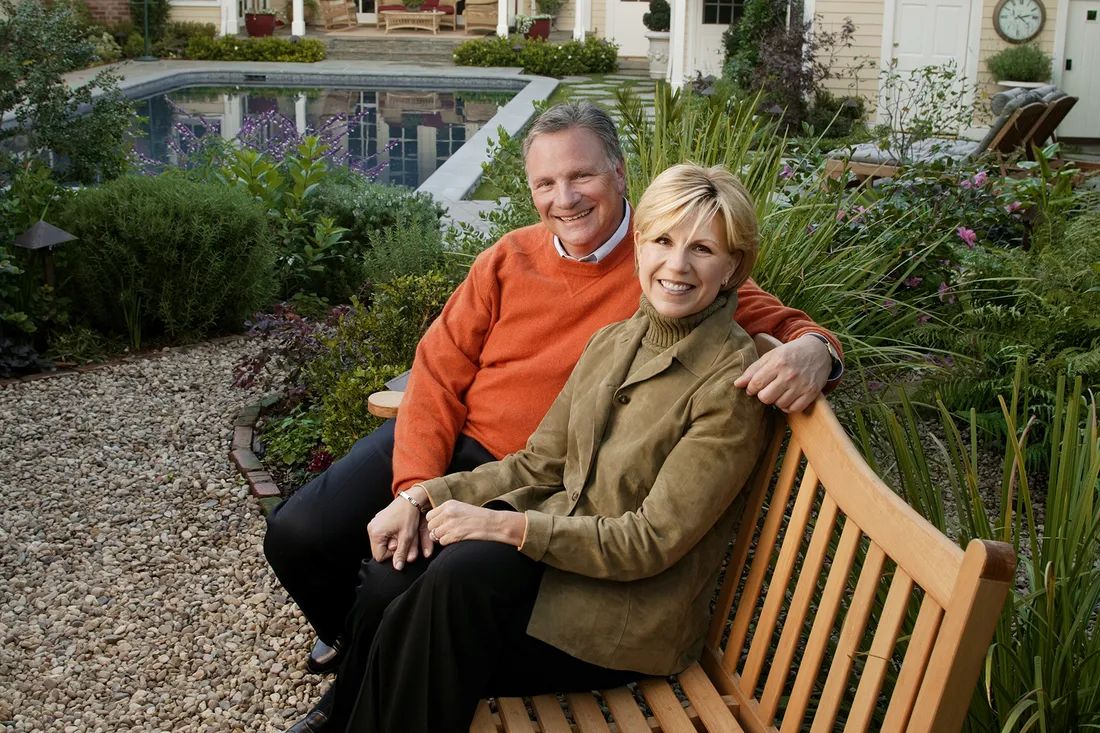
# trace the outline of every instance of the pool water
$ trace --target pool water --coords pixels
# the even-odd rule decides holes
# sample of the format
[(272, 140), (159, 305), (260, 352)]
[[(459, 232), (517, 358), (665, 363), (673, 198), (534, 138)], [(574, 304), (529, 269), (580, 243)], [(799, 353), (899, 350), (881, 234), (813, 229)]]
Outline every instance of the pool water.
[(248, 87), (184, 87), (136, 101), (137, 114), (144, 118), (134, 133), (134, 147), (145, 157), (161, 163), (179, 163), (191, 143), (205, 135), (218, 135), (226, 140), (246, 135), (257, 149), (277, 150), (298, 135), (318, 133), (336, 149), (336, 159), (358, 169), (374, 169), (378, 182), (417, 187), (484, 125), (515, 92), (489, 92), (406, 90), (252, 88)]

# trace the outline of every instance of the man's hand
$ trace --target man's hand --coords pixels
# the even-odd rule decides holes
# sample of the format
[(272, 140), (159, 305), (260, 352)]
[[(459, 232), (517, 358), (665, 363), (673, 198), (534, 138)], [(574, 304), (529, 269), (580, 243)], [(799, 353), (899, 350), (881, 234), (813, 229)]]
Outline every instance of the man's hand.
[(772, 404), (787, 413), (801, 412), (811, 405), (825, 385), (831, 370), (832, 360), (826, 345), (814, 336), (806, 334), (765, 354), (757, 361), (750, 365), (734, 384), (738, 387), (746, 389), (747, 394), (757, 396), (764, 404)]
[(520, 546), (526, 526), (526, 516), (519, 512), (493, 510), (475, 506), (455, 500), (449, 500), (426, 514), (429, 529), (435, 540), (444, 546), (465, 540), (485, 540)]
[(404, 498), (396, 497), (389, 506), (377, 514), (367, 526), (372, 555), (375, 561), (382, 562), (392, 556), (394, 569), (402, 570), (406, 562), (413, 562), (417, 557), (422, 544), (425, 556), (430, 555), (432, 544), (427, 539), (427, 529), (421, 533), (420, 528), (423, 523), (419, 511)]

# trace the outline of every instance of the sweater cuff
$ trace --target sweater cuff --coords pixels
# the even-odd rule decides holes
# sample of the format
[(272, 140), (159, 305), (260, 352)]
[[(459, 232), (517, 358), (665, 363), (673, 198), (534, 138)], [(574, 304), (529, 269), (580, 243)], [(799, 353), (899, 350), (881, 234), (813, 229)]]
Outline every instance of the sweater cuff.
[(525, 511), (527, 522), (526, 533), (519, 551), (536, 561), (541, 561), (547, 552), (553, 529), (553, 515), (535, 511)]
[(437, 508), (447, 501), (453, 499), (453, 497), (448, 486), (446, 477), (417, 482), (425, 489), (433, 508)]
[(836, 351), (836, 357), (831, 352), (832, 367), (822, 391), (825, 395), (832, 392), (836, 387), (844, 373), (843, 351), (837, 338), (832, 333), (825, 329), (815, 328), (803, 328), (795, 332), (791, 337), (788, 343), (805, 335), (811, 335), (828, 344)]

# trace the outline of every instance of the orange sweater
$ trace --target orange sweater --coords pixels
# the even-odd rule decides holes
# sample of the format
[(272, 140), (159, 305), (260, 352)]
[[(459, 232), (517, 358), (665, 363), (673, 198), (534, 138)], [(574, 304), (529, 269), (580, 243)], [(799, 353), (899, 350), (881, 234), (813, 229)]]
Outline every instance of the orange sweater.
[[(420, 342), (396, 426), (393, 462), (394, 493), (446, 473), (458, 434), (474, 438), (498, 459), (522, 449), (563, 387), (591, 335), (604, 326), (630, 317), (637, 311), (641, 289), (633, 268), (633, 230), (600, 264), (581, 263), (558, 256), (551, 232), (541, 224), (514, 231), (478, 256), (469, 273)], [(810, 331), (825, 334), (839, 351), (838, 341), (801, 311), (785, 306), (750, 280), (739, 289), (735, 320), (751, 335), (769, 333), (785, 343)]]

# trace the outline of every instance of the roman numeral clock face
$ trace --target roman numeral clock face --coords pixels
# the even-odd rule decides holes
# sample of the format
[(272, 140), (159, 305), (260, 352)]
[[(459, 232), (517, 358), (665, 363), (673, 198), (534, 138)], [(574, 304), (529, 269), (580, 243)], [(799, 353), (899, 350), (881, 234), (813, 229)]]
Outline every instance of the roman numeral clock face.
[(1001, 0), (997, 5), (994, 11), (994, 26), (999, 35), (1007, 41), (1014, 43), (1023, 43), (1031, 40), (1038, 36), (1045, 22), (1045, 8), (1039, 0)]

